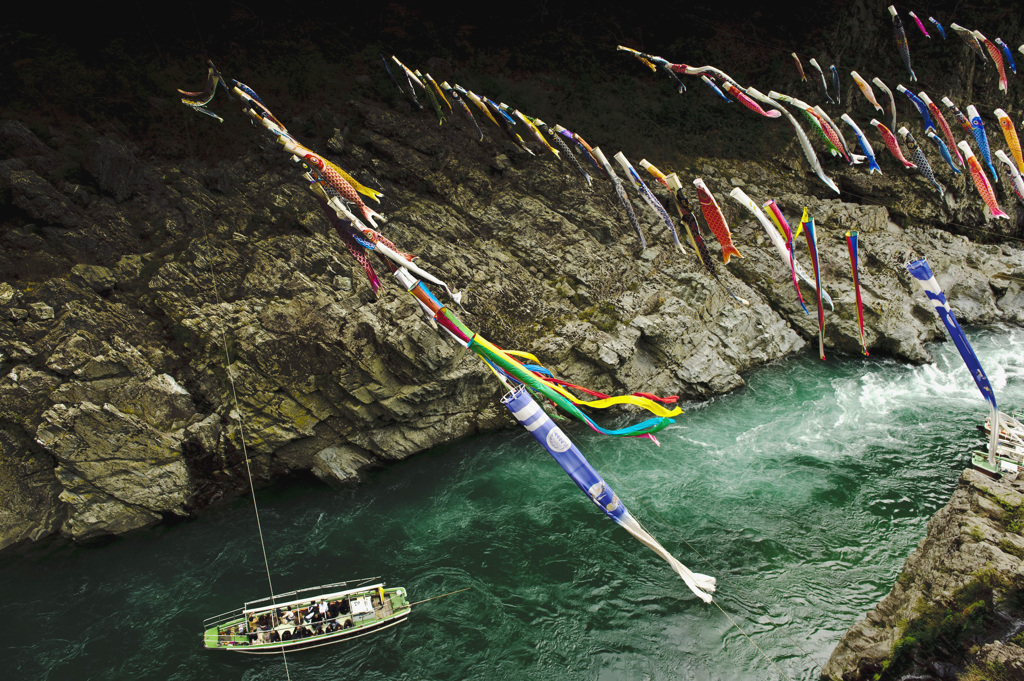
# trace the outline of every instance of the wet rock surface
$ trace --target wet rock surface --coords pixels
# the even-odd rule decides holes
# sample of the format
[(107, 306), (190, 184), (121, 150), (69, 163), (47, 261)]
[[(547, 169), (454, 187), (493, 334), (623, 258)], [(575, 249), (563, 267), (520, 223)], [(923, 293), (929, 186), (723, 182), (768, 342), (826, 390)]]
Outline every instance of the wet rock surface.
[[(0, 163), (8, 210), (0, 262), (7, 275), (0, 291), (0, 423), (6, 491), (0, 510), (0, 547), (57, 533), (77, 539), (120, 533), (235, 496), (245, 487), (244, 447), (260, 479), (306, 469), (332, 483), (355, 479), (363, 469), (458, 438), (510, 425), (496, 399), (500, 392), (482, 363), (426, 325), (415, 302), (387, 278), (377, 297), (286, 159), (253, 131), (249, 155), (208, 165), (196, 161), (173, 165), (140, 159), (127, 142), (109, 134), (86, 145), (82, 182), (61, 181), (51, 170), (60, 153), (15, 120), (0, 126), (5, 145), (21, 155)], [(752, 217), (726, 194), (739, 185), (758, 203), (773, 196), (793, 223), (806, 205), (817, 219), (823, 280), (836, 305), (826, 318), (825, 353), (859, 353), (859, 332), (844, 231), (858, 230), (867, 340), (871, 352), (914, 362), (929, 361), (925, 344), (943, 337), (938, 321), (903, 266), (912, 257), (927, 256), (964, 324), (1024, 320), (1024, 253), (1010, 246), (977, 244), (922, 221), (901, 219), (882, 206), (833, 198), (790, 161), (765, 163), (679, 158), (658, 161), (684, 178), (702, 177), (719, 199), (743, 258), (716, 267), (724, 284), (750, 305), (741, 305), (704, 271), (692, 253), (680, 254), (652, 210), (635, 203), (650, 246), (642, 251), (613, 194), (599, 180), (589, 189), (570, 166), (548, 156), (528, 157), (495, 135), (478, 144), (458, 122), (439, 128), (379, 102), (356, 100), (343, 135), (332, 132), (334, 159), (363, 182), (385, 192), (383, 232), (466, 297), (458, 313), (467, 325), (505, 348), (530, 351), (563, 378), (609, 393), (652, 392), (701, 399), (744, 386), (743, 373), (818, 343), (813, 289), (801, 287), (812, 315), (799, 308), (790, 273)], [(909, 206), (921, 189), (897, 182), (894, 189)]]
[[(1024, 585), (1024, 542), (1019, 531), (1024, 501), (1024, 481), (1012, 477), (997, 481), (969, 468), (963, 472), (950, 502), (930, 520), (926, 535), (908, 559), (892, 591), (870, 612), (844, 635), (822, 670), (822, 678), (855, 681), (880, 678), (997, 679), (1018, 679), (1024, 671), (1024, 653), (1019, 636), (1020, 593)], [(894, 649), (904, 646), (913, 651), (907, 639), (924, 640), (935, 631), (921, 630), (919, 620), (957, 622), (960, 616), (974, 627), (967, 642), (952, 641), (966, 626), (948, 627), (937, 653), (907, 655), (893, 668)], [(975, 625), (969, 613), (990, 610), (980, 626)], [(966, 668), (974, 670), (977, 676), (964, 676)], [(964, 599), (964, 592), (981, 594)]]

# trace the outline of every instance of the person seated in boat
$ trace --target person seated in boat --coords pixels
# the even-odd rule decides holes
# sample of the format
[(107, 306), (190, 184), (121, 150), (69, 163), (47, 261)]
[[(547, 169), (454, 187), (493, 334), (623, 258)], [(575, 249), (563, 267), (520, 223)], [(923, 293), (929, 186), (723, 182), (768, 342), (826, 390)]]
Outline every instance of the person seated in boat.
[(272, 628), (270, 618), (266, 613), (260, 615), (257, 621), (257, 628), (261, 631), (268, 631)]
[(282, 622), (290, 623), (294, 623), (296, 619), (296, 611), (290, 610), (286, 610), (280, 618)]
[(276, 629), (270, 631), (269, 638), (269, 642), (276, 643), (281, 641), (281, 637), (278, 631)]
[(324, 599), (320, 599), (320, 600), (317, 606), (318, 611), (321, 616), (321, 619), (327, 619), (329, 612), (329, 607)]
[(281, 642), (286, 642), (292, 640), (292, 631), (289, 629), (285, 629), (280, 637)]
[(353, 627), (353, 623), (352, 619), (349, 618), (344, 621), (343, 629), (347, 629)]
[(311, 604), (303, 613), (303, 618), (306, 623), (312, 622), (315, 615), (316, 615), (317, 611), (315, 604)]
[(341, 605), (339, 601), (333, 601), (329, 603), (328, 609), (329, 617), (333, 619), (337, 618), (341, 611)]
[(336, 618), (332, 618), (327, 622), (326, 632), (329, 633), (340, 630), (340, 626)]
[(339, 612), (342, 614), (346, 614), (350, 612), (350, 604), (348, 599), (343, 599), (340, 604)]
[(316, 628), (313, 630), (313, 634), (316, 635), (322, 635), (324, 632), (323, 624), (321, 623), (322, 624), (317, 624)]

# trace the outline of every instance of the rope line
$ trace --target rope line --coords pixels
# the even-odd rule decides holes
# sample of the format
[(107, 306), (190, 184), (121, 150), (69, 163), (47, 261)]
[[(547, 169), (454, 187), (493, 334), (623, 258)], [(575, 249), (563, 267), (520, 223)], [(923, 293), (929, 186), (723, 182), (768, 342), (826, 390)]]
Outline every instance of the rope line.
[(445, 597), (466, 591), (471, 589), (474, 587), (467, 587), (455, 591), (429, 598), (409, 604), (409, 608), (410, 607), (421, 604), (426, 602)]
[[(238, 431), (251, 494), (261, 550), (269, 588), (271, 605), (276, 607), (276, 602), (271, 573), (251, 470), (246, 440), (243, 414), (239, 405), (235, 382), (230, 368), (231, 363), (225, 322), (221, 329), (221, 340), (225, 357), (225, 373), (229, 381), (234, 407), (234, 413), (238, 423)], [(209, 267), (211, 283), (215, 297), (221, 305), (225, 304), (218, 287), (212, 257), (213, 251), (204, 214), (200, 214), (199, 221), (203, 230), (206, 249), (206, 259)], [(190, 156), (194, 158), (189, 120), (186, 115), (186, 135)], [(287, 680), (291, 681), (286, 653), (283, 648), (281, 652)]]

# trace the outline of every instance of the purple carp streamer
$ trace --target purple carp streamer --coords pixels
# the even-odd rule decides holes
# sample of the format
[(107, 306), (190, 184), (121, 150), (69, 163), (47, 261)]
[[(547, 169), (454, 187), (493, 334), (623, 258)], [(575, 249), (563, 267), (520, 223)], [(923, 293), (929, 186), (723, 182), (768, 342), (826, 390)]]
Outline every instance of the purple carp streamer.
[(415, 74), (402, 63), (396, 56), (392, 55), (392, 60), (401, 68), (403, 73), (405, 74), (411, 100), (419, 111), (425, 109), (416, 96), (415, 87), (418, 86), (424, 90), (424, 85)]
[(909, 73), (911, 81), (916, 81), (917, 77), (914, 73), (911, 62), (910, 52), (902, 22), (894, 6), (890, 5), (888, 9), (892, 17), (893, 30), (896, 46)]

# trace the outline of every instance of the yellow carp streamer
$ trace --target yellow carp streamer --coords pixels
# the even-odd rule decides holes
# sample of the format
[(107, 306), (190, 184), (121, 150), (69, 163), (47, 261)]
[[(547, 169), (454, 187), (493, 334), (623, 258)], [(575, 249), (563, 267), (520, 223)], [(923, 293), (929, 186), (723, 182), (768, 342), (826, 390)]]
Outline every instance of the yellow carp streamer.
[(383, 196), (382, 192), (365, 186), (360, 183), (345, 171), (332, 162), (325, 158), (321, 157), (329, 166), (349, 182), (356, 191), (380, 203), (379, 197)]
[[(682, 414), (682, 409), (678, 407), (668, 409), (653, 400), (635, 395), (623, 395), (590, 401), (580, 400), (565, 388), (559, 385), (548, 383), (550, 388), (575, 404), (597, 409), (602, 409), (617, 405), (627, 404), (644, 409), (658, 417), (669, 418)], [(504, 350), (505, 355), (522, 359), (537, 365), (542, 365), (536, 356), (522, 351)]]

